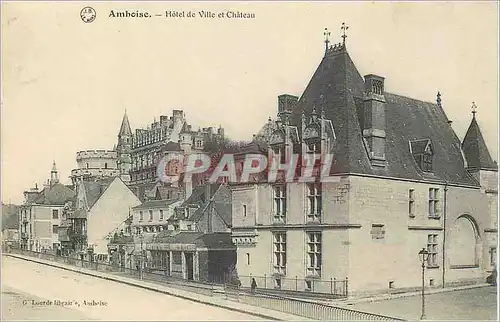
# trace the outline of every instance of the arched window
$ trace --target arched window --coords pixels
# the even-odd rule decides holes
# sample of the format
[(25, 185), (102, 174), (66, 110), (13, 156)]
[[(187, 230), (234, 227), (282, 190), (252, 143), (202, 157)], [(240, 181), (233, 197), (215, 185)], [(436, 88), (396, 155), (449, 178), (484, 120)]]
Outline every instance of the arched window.
[(480, 239), (478, 227), (473, 217), (469, 215), (462, 215), (456, 220), (451, 229), (450, 234), (450, 249), (449, 256), (451, 268), (476, 267), (479, 265), (480, 259)]

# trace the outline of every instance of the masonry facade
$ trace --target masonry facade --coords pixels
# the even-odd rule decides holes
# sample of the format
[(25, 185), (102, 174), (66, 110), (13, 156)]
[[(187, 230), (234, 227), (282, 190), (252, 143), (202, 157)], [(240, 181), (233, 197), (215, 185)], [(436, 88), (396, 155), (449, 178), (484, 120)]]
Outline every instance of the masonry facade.
[[(258, 287), (269, 287), (330, 293), (334, 281), (348, 280), (349, 292), (365, 292), (396, 288), (409, 288), (421, 285), (421, 264), (417, 253), (424, 247), (429, 253), (426, 268), (426, 286), (436, 286), (485, 280), (495, 266), (497, 235), (497, 166), (488, 151), (474, 113), (468, 132), (462, 142), (458, 139), (444, 110), (439, 92), (435, 104), (389, 93), (384, 89), (384, 77), (371, 74), (361, 77), (350, 57), (344, 43), (331, 46), (327, 44), (325, 55), (301, 97), (282, 95), (278, 98), (278, 118), (268, 122), (254, 138), (255, 143), (267, 145), (264, 155), (277, 156), (282, 163), (289, 161), (292, 153), (299, 153), (303, 156), (317, 154), (334, 156), (329, 174), (336, 179), (329, 182), (267, 182), (263, 180), (232, 186), (233, 227), (232, 238), (237, 247), (237, 271), (243, 284), (250, 284), (249, 276), (258, 277)], [(299, 173), (305, 172), (304, 165), (298, 165)]]

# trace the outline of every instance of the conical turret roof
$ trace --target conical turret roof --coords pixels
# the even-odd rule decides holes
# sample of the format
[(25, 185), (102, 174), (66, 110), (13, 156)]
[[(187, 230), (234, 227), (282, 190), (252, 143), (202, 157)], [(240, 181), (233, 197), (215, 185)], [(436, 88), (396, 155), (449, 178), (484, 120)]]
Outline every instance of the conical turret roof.
[(497, 169), (497, 164), (493, 160), (489, 152), (486, 144), (482, 135), (479, 125), (477, 122), (474, 112), (472, 120), (462, 143), (462, 149), (464, 153), (467, 163), (468, 168), (473, 169)]
[(119, 136), (132, 136), (132, 133), (130, 125), (127, 114), (125, 111), (122, 121), (122, 122), (119, 133)]

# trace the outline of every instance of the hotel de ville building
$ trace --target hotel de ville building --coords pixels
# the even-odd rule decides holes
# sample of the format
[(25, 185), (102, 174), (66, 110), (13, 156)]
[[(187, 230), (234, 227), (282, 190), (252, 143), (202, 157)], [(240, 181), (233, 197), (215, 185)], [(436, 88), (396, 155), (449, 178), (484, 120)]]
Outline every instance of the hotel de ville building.
[(252, 153), (278, 153), (284, 162), (292, 153), (331, 153), (333, 157), (332, 175), (338, 177), (337, 182), (317, 183), (271, 183), (264, 181), (232, 185), (233, 241), (237, 247), (237, 271), (243, 285), (248, 285), (254, 277), (258, 286), (331, 293), (332, 281), (338, 288), (347, 279), (350, 292), (419, 287), (422, 282), (422, 267), (418, 252), (425, 248), (429, 254), (425, 263), (425, 283), (429, 288), (485, 280), (496, 265), (498, 168), (487, 148), (477, 121), (481, 116), (473, 106), (470, 124), (462, 143), (447, 116), (438, 92), (436, 102), (428, 102), (391, 93), (384, 85), (384, 75), (360, 75), (344, 43), (331, 45), (327, 39), (324, 55), (301, 97), (285, 94), (278, 97), (278, 119), (269, 121), (254, 138)]

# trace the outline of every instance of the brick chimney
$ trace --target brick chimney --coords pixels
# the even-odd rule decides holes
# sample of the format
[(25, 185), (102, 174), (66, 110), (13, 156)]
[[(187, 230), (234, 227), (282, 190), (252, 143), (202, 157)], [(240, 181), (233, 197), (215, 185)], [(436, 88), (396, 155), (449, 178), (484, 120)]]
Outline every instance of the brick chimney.
[(385, 146), (386, 135), (385, 130), (386, 125), (385, 118), (385, 107), (386, 103), (384, 93), (384, 77), (371, 74), (365, 76), (364, 116), (363, 133), (363, 137), (367, 146), (371, 162), (373, 166), (386, 167)]

